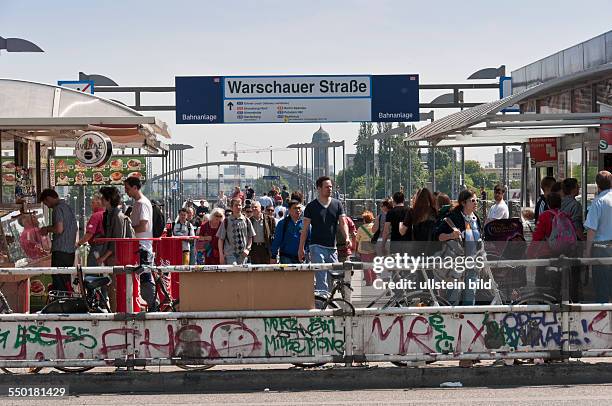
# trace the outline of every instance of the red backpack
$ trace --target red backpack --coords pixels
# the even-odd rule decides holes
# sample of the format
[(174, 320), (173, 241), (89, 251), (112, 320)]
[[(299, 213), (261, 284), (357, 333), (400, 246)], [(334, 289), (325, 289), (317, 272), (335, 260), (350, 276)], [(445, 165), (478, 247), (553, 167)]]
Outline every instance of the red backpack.
[(570, 217), (564, 212), (559, 210), (552, 212), (552, 226), (550, 235), (547, 240), (552, 254), (557, 255), (572, 253), (575, 250), (577, 243), (576, 231), (573, 223)]

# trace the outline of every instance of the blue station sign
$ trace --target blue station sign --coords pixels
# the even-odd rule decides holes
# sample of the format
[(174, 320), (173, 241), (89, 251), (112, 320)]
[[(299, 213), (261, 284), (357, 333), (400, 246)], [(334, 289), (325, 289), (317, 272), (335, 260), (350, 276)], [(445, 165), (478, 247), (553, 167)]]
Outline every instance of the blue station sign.
[(176, 124), (216, 124), (342, 122), (394, 122), (419, 121), (419, 76), (415, 74), (401, 75), (295, 76), (218, 76), (176, 77)]

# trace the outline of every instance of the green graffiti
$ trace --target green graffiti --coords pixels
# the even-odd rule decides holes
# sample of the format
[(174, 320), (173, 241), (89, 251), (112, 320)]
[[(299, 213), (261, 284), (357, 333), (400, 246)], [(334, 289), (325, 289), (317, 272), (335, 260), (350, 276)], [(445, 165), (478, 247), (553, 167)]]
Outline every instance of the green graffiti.
[(453, 351), (453, 342), (455, 338), (447, 333), (445, 329), (444, 320), (443, 315), (436, 314), (429, 317), (428, 319), (431, 326), (434, 330), (438, 334), (434, 336), (436, 349), (439, 352), (444, 353)]
[(6, 349), (7, 341), (8, 343), (8, 338), (10, 334), (10, 330), (5, 330), (7, 331), (2, 331), (0, 334), (0, 342), (2, 345), (2, 349)]
[[(69, 338), (65, 340), (65, 343), (69, 343), (79, 341), (79, 345), (83, 347), (89, 349), (94, 349), (97, 345), (97, 340), (93, 336), (89, 334), (84, 334), (90, 330), (83, 327), (67, 326), (63, 326), (62, 329), (66, 334)], [(85, 343), (89, 340), (88, 344)]]
[[(70, 325), (61, 327), (62, 332), (54, 332), (49, 328), (45, 326), (29, 325), (18, 325), (14, 343), (14, 348), (16, 349), (27, 343), (45, 346), (52, 346), (57, 344), (59, 339), (63, 340), (64, 344), (75, 342), (79, 342), (79, 345), (88, 349), (94, 349), (97, 345), (97, 341), (94, 336), (87, 334), (90, 330), (83, 327), (70, 326)], [(5, 349), (11, 330), (0, 333), (0, 343), (2, 343), (2, 348)]]
[(31, 343), (40, 345), (45, 346), (49, 346), (54, 345), (58, 342), (54, 339), (50, 340), (44, 340), (41, 334), (51, 334), (51, 330), (47, 327), (43, 326), (30, 325), (30, 326), (19, 325), (17, 330), (17, 334), (15, 340), (14, 348), (16, 349), (27, 343)]
[(334, 319), (318, 317), (310, 317), (306, 325), (302, 324), (298, 318), (292, 317), (281, 317), (279, 318), (264, 318), (265, 338), (264, 336), (265, 351), (267, 356), (272, 356), (278, 351), (282, 351), (298, 355), (313, 355), (321, 352), (325, 353), (334, 352), (332, 353), (342, 354), (344, 350), (344, 333), (342, 329), (338, 329)]

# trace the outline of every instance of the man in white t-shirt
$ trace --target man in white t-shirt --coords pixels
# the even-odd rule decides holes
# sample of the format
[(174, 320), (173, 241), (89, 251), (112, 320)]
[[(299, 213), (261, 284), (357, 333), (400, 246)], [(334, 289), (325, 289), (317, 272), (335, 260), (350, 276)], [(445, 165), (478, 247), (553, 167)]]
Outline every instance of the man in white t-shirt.
[[(142, 185), (140, 179), (136, 177), (128, 177), (124, 183), (125, 191), (128, 196), (134, 200), (134, 203), (130, 217), (136, 238), (152, 238), (153, 209), (151, 203), (148, 198), (143, 195), (140, 190)], [(142, 297), (147, 303), (148, 311), (157, 311), (158, 304), (156, 298), (155, 285), (150, 268), (153, 263), (152, 240), (141, 240), (139, 243), (140, 271), (140, 289)]]
[(509, 219), (509, 209), (504, 199), (504, 195), (506, 191), (505, 187), (499, 184), (494, 187), (494, 198), (496, 203), (490, 208), (485, 224), (493, 220), (504, 219)]

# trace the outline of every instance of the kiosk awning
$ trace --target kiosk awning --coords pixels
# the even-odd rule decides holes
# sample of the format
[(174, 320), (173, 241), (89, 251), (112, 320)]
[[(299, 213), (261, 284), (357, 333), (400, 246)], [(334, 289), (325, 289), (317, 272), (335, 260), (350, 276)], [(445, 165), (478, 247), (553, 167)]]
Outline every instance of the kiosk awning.
[(84, 131), (94, 130), (104, 132), (115, 142), (123, 146), (134, 147), (158, 147), (160, 142), (157, 137), (170, 138), (167, 124), (151, 116), (144, 116), (138, 112), (122, 104), (93, 95), (62, 87), (26, 81), (7, 79), (0, 79), (0, 131), (6, 134), (43, 142), (52, 141), (58, 144), (70, 144)]

